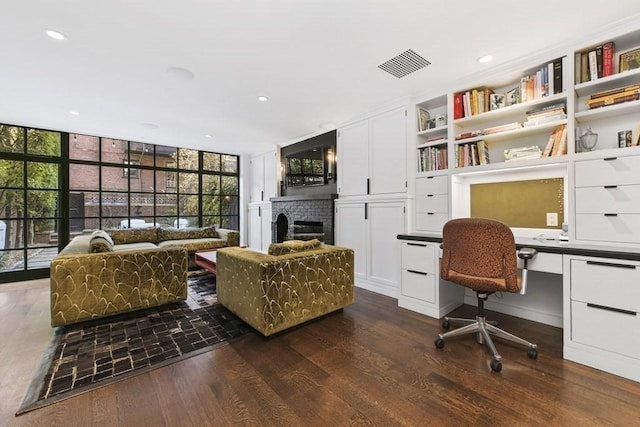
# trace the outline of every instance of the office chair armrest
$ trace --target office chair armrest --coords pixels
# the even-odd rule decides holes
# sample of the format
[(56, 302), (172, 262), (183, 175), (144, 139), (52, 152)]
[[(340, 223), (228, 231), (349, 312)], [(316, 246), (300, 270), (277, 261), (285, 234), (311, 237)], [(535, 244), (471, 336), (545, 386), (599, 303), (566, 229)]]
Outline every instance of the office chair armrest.
[(527, 261), (531, 259), (536, 255), (538, 251), (533, 248), (521, 248), (518, 252), (518, 257), (523, 259), (524, 263), (522, 273), (522, 277), (520, 293), (522, 295), (526, 294), (527, 279), (528, 273), (527, 265)]
[(526, 248), (521, 248), (518, 252), (518, 257), (524, 260), (525, 260), (525, 267), (526, 265), (526, 261), (533, 258), (537, 253), (538, 252), (536, 249), (532, 248), (528, 248), (524, 247)]

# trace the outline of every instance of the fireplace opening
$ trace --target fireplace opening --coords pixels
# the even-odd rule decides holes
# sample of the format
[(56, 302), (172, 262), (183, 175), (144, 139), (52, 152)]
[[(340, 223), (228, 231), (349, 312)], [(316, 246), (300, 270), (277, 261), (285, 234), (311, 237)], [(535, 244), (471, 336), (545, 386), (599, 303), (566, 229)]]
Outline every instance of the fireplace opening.
[(277, 217), (275, 225), (276, 227), (274, 235), (276, 243), (281, 243), (287, 239), (288, 227), (289, 227), (287, 218), (285, 214), (281, 214)]
[(324, 226), (323, 222), (319, 221), (294, 221), (293, 226), (293, 234), (292, 238), (296, 240), (308, 240), (317, 239), (324, 243)]

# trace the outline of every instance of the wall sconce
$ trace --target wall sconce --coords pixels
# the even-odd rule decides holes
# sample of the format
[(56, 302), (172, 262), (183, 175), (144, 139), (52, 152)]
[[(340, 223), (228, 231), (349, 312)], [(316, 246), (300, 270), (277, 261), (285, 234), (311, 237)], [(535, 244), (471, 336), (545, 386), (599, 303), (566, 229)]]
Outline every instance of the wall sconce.
[(327, 178), (329, 179), (333, 179), (334, 174), (335, 160), (335, 154), (333, 148), (328, 148), (326, 157), (327, 163)]

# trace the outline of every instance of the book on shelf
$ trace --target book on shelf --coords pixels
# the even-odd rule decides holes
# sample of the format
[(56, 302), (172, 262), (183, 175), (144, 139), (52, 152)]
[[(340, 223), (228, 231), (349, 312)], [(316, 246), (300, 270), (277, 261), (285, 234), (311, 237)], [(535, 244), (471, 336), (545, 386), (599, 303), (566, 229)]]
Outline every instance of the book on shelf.
[(593, 50), (588, 53), (589, 76), (590, 81), (592, 81), (597, 80), (598, 76), (598, 75), (597, 55), (595, 50)]
[(457, 145), (455, 153), (456, 167), (463, 167), (483, 165), (489, 164), (489, 156), (488, 147), (485, 140)]
[(463, 118), (464, 116), (463, 95), (462, 93), (455, 93), (453, 103), (454, 101), (454, 120)]
[(633, 101), (640, 99), (640, 91), (632, 91), (634, 92), (622, 94), (591, 101), (587, 101), (587, 106), (591, 109), (623, 103)]
[(435, 143), (440, 142), (445, 143), (446, 141), (446, 137), (444, 136), (435, 136), (426, 139), (425, 142), (430, 143)]
[(614, 42), (611, 41), (604, 44), (602, 50), (602, 58), (603, 62), (602, 71), (602, 77), (610, 76), (614, 74), (614, 53), (615, 47)]
[(563, 113), (559, 113), (557, 114), (547, 115), (529, 119), (523, 123), (523, 127), (530, 127), (561, 120), (567, 120), (567, 115)]
[(447, 148), (437, 147), (426, 147), (419, 150), (418, 161), (418, 171), (423, 172), (447, 169)]
[(523, 127), (521, 123), (517, 122), (514, 122), (506, 124), (492, 127), (484, 129), (483, 132), (484, 135), (488, 135), (496, 133), (508, 131), (521, 128)]
[(554, 144), (550, 156), (556, 156), (563, 155), (567, 154), (567, 125), (562, 125), (555, 129), (556, 132), (554, 140)]
[(559, 102), (561, 103), (556, 103), (527, 111), (526, 114), (527, 119), (531, 118), (535, 118), (541, 116), (549, 115), (551, 114), (566, 113), (566, 102)]
[(552, 62), (553, 70), (553, 94), (558, 94), (563, 92), (563, 58), (557, 58)]
[(604, 98), (609, 97), (613, 95), (620, 94), (625, 92), (629, 92), (636, 91), (640, 88), (640, 84), (633, 84), (635, 85), (630, 85), (623, 87), (600, 92), (591, 95), (589, 99), (591, 100), (595, 100), (599, 98)]
[(590, 80), (589, 67), (589, 59), (588, 52), (584, 52), (582, 55), (581, 64), (581, 82), (587, 82)]
[(459, 140), (476, 137), (477, 136), (484, 135), (483, 131), (479, 130), (474, 130), (472, 131), (468, 131), (458, 134), (455, 136), (455, 140)]

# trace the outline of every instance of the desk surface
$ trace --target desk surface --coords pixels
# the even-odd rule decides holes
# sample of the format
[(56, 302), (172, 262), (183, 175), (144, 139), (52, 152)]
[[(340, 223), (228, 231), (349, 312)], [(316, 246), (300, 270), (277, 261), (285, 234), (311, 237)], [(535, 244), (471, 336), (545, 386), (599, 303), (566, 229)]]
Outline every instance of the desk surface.
[[(577, 244), (556, 240), (540, 240), (532, 238), (520, 238), (516, 237), (516, 247), (519, 249), (525, 247), (529, 247), (534, 248), (540, 252), (588, 256), (640, 261), (640, 248), (621, 247), (601, 245), (587, 245)], [(401, 234), (396, 237), (400, 240), (440, 243), (443, 235), (435, 233), (410, 233), (408, 234)]]

